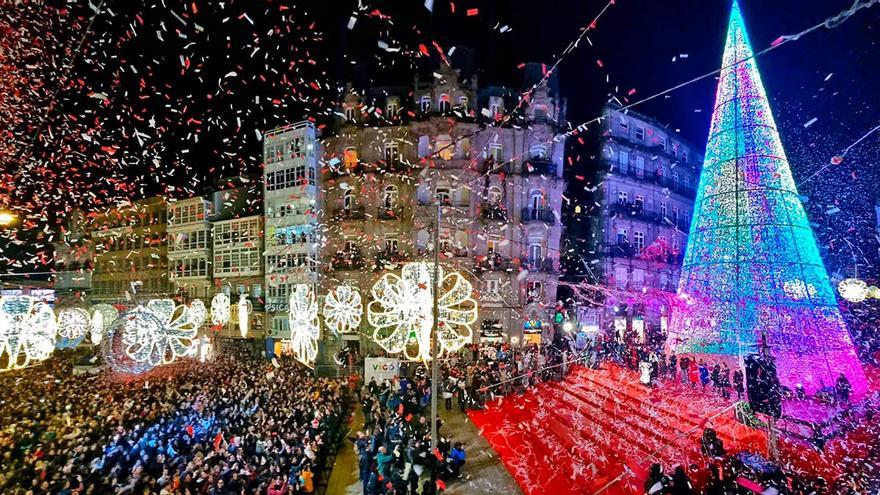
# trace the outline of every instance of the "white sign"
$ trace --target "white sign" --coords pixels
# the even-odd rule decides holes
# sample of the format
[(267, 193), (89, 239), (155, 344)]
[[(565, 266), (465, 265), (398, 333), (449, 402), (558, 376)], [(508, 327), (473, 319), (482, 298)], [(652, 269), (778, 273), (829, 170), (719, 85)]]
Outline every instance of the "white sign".
[(368, 384), (373, 377), (379, 385), (385, 379), (391, 379), (399, 373), (399, 360), (391, 358), (365, 357), (365, 369), (364, 382)]

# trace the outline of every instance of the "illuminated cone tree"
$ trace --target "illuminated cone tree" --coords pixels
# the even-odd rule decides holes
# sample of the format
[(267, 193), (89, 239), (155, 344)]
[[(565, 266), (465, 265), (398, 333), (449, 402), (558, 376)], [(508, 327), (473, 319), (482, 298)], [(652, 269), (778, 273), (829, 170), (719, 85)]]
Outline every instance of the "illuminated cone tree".
[(668, 344), (675, 352), (740, 356), (755, 352), (762, 333), (766, 331), (782, 384), (792, 387), (800, 383), (809, 391), (834, 384), (840, 373), (846, 374), (857, 394), (865, 390), (865, 377), (837, 305), (835, 296), (802, 204), (774, 121), (738, 4), (733, 2), (704, 163), (678, 294), (689, 303), (686, 309), (675, 312), (669, 329)]

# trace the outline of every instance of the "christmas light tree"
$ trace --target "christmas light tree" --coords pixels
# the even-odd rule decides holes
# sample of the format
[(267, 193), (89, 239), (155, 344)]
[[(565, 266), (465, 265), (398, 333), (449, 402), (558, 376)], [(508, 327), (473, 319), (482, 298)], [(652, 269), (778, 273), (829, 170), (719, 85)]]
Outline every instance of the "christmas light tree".
[(737, 357), (758, 351), (762, 334), (766, 335), (783, 384), (792, 387), (801, 384), (809, 391), (834, 384), (841, 372), (850, 380), (856, 393), (865, 390), (865, 378), (843, 319), (794, 181), (761, 80), (737, 0), (733, 1), (704, 163), (678, 294), (689, 303), (687, 310), (675, 312), (670, 326), (668, 344), (677, 352)]

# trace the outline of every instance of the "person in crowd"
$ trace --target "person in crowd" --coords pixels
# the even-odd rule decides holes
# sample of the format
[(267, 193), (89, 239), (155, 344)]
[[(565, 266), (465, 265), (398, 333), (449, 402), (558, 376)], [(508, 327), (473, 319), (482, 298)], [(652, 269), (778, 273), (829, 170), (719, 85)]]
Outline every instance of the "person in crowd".
[(716, 431), (712, 428), (707, 427), (704, 430), (701, 440), (701, 451), (707, 458), (719, 458), (724, 456), (725, 452), (722, 440), (717, 437)]
[(744, 375), (741, 369), (736, 369), (733, 374), (733, 387), (736, 392), (737, 396), (737, 400), (743, 400), (744, 396)]
[(721, 391), (722, 398), (726, 400), (730, 399), (731, 395), (730, 392), (731, 381), (730, 383), (730, 370), (726, 363), (722, 363), (721, 368), (719, 374), (719, 387)]
[(850, 396), (852, 392), (852, 387), (845, 375), (842, 372), (837, 379), (835, 385), (835, 394), (838, 404), (847, 405), (850, 403)]
[(700, 377), (699, 368), (698, 364), (695, 359), (690, 359), (688, 363), (687, 377), (693, 389), (700, 381)]
[(653, 463), (649, 469), (648, 476), (644, 484), (644, 493), (647, 495), (662, 495), (665, 491), (668, 485), (668, 480), (664, 474), (661, 464), (657, 463)]
[(710, 380), (710, 375), (709, 368), (705, 361), (701, 360), (699, 362), (698, 369), (699, 381), (701, 385), (704, 391), (706, 387)]
[(693, 488), (684, 467), (680, 465), (675, 467), (673, 472), (667, 493), (671, 495), (691, 495), (694, 493)]
[(687, 355), (680, 357), (679, 364), (681, 372), (681, 383), (684, 384), (692, 383), (690, 377), (690, 373), (691, 365), (693, 362)]
[(4, 475), (0, 481), (0, 493), (25, 493), (24, 486), (33, 494), (78, 493), (161, 494), (261, 494), (313, 493), (315, 468), (324, 464), (340, 430), (349, 389), (345, 381), (313, 377), (311, 371), (287, 357), (278, 358), (278, 368), (236, 344), (220, 349), (212, 362), (181, 360), (136, 377), (108, 372), (79, 376), (71, 374), (73, 360), (62, 353), (35, 367), (0, 375), (0, 386), (13, 393), (0, 402), (0, 451)]

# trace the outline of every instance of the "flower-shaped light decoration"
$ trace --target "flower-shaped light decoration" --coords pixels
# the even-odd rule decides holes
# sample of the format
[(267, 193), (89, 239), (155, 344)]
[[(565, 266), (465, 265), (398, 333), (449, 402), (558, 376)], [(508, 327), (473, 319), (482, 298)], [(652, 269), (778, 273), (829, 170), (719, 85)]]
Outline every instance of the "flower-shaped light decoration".
[(838, 288), (840, 295), (845, 299), (850, 302), (856, 303), (864, 301), (868, 297), (869, 293), (867, 284), (863, 280), (852, 278), (843, 280), (839, 283)]
[(302, 363), (310, 366), (315, 360), (317, 353), (317, 341), (320, 335), (320, 324), (318, 316), (318, 307), (315, 295), (308, 284), (297, 284), (289, 297), (288, 315), (290, 331), (290, 343), (296, 358)]
[(327, 326), (336, 333), (354, 333), (360, 325), (363, 311), (362, 298), (356, 289), (348, 285), (340, 285), (333, 290), (329, 291), (325, 298), (325, 302), (323, 307), (324, 319)]
[(207, 310), (200, 300), (193, 301), (189, 306), (178, 305), (171, 299), (149, 300), (145, 306), (139, 306), (121, 315), (109, 328), (102, 347), (106, 361), (116, 370), (131, 373), (141, 373), (159, 365), (171, 363), (179, 357), (192, 355), (193, 342), (201, 325), (207, 317)]
[(243, 338), (247, 336), (249, 329), (250, 316), (253, 306), (247, 294), (241, 294), (237, 306), (238, 321), (240, 333)]
[(90, 310), (91, 314), (90, 329), (90, 336), (91, 342), (95, 345), (100, 344), (104, 334), (109, 327), (119, 317), (119, 311), (111, 305), (102, 303), (91, 306)]
[(230, 318), (230, 299), (226, 294), (221, 292), (214, 296), (211, 302), (211, 320), (213, 326), (223, 326), (227, 324)]
[(76, 347), (83, 341), (89, 330), (91, 325), (91, 320), (88, 311), (78, 308), (66, 308), (58, 311), (57, 318), (58, 339), (55, 346), (60, 349)]
[(57, 329), (55, 316), (50, 307), (46, 304), (31, 296), (9, 296), (0, 298), (0, 370), (7, 370), (26, 366), (32, 362), (44, 360), (50, 356), (54, 348)]
[[(433, 266), (426, 263), (408, 263), (403, 266), (401, 276), (386, 274), (374, 285), (371, 292), (374, 300), (367, 307), (368, 322), (375, 327), (373, 339), (390, 353), (404, 352), (405, 359), (427, 361), (431, 359), (430, 351), (433, 322)], [(470, 326), (477, 320), (477, 304), (472, 295), (472, 286), (460, 273), (452, 272), (444, 274), (441, 268), (438, 288), (439, 330), (439, 346), (442, 352), (454, 352), (472, 340), (473, 333)]]

